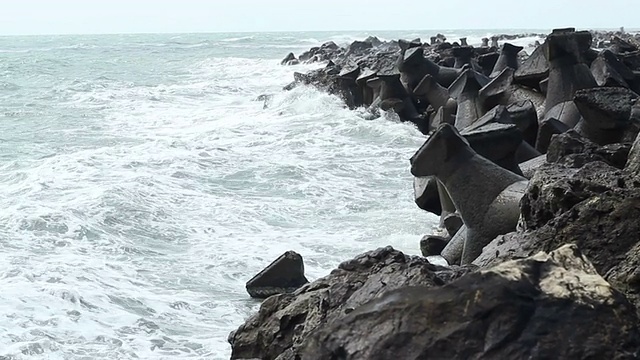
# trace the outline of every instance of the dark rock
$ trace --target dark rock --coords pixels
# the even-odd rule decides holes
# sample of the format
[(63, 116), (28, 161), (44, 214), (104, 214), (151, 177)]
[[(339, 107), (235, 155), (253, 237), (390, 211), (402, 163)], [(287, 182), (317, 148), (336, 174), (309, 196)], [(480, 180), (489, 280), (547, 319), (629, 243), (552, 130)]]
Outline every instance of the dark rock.
[(373, 48), (373, 44), (371, 42), (365, 41), (354, 41), (349, 45), (347, 49), (346, 56), (352, 56), (357, 54), (361, 54), (370, 49)]
[(625, 170), (630, 173), (632, 177), (640, 179), (640, 135), (638, 135), (628, 155), (628, 160), (625, 166)]
[(288, 251), (282, 255), (250, 280), (246, 283), (246, 288), (251, 297), (256, 298), (266, 298), (273, 295), (292, 292), (309, 282), (304, 275), (304, 266), (302, 256), (297, 253), (292, 251)]
[(308, 339), (315, 331), (334, 323), (365, 303), (393, 290), (409, 286), (421, 286), (426, 287), (439, 286), (450, 282), (465, 274), (469, 269), (447, 269), (430, 264), (425, 258), (408, 256), (391, 248), (387, 247), (364, 254), (343, 263), (329, 275), (304, 286), (292, 294), (284, 294), (271, 297), (263, 302), (258, 313), (254, 315), (228, 337), (232, 348), (231, 359), (274, 359), (281, 355), (280, 359), (293, 359), (289, 355), (296, 352), (298, 347)]
[(295, 65), (299, 63), (298, 58), (297, 60), (295, 56), (293, 53), (289, 53), (281, 62), (281, 65)]
[(532, 179), (529, 188), (522, 201), (523, 232), (511, 234), (495, 240), (485, 248), (482, 255), (476, 259), (475, 264), (482, 266), (533, 253), (567, 243), (577, 243), (592, 260), (596, 270), (610, 280), (614, 286), (630, 295), (631, 300), (637, 301), (637, 286), (630, 268), (637, 262), (640, 224), (637, 220), (640, 215), (640, 183), (629, 177), (625, 173), (602, 162), (591, 162), (578, 169), (573, 169), (555, 164), (543, 166)]
[(433, 359), (633, 359), (640, 353), (640, 332), (638, 328), (638, 317), (632, 305), (597, 273), (593, 266), (575, 246), (564, 246), (549, 254), (541, 253), (526, 259), (504, 263), (493, 268), (469, 274), (442, 288), (419, 287), (403, 288), (386, 294), (356, 309), (347, 316), (320, 329), (304, 342), (295, 357), (301, 359)]
[(547, 161), (553, 163), (561, 163), (566, 166), (574, 168), (579, 168), (590, 162), (601, 161), (619, 169), (624, 169), (631, 147), (629, 143), (624, 144), (620, 143), (603, 146), (599, 146), (585, 138), (575, 131), (571, 130), (564, 133), (553, 136), (547, 154)]
[(420, 242), (420, 247), (422, 255), (426, 257), (431, 256), (439, 255), (447, 244), (449, 240), (441, 236), (432, 235), (428, 235), (422, 238)]
[(438, 191), (437, 179), (434, 177), (423, 177), (419, 178), (417, 176), (414, 180), (414, 196), (416, 205), (421, 209), (437, 215), (441, 215), (442, 209)]

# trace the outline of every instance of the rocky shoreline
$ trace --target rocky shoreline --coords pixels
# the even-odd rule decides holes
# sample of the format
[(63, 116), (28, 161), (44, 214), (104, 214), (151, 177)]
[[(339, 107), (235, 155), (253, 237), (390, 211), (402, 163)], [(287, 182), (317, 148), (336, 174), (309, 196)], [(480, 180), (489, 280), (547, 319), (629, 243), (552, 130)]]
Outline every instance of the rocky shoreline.
[[(522, 54), (523, 48), (507, 43), (519, 35), (486, 38), (480, 47), (468, 46), (465, 38), (451, 44), (440, 34), (425, 44), (420, 39), (383, 42), (373, 37), (341, 47), (332, 42), (283, 59), (283, 66), (305, 62), (327, 62), (325, 67), (306, 73), (294, 73), (295, 81), (285, 89), (308, 84), (341, 97), (349, 108), (366, 107), (373, 117), (382, 112), (396, 113), (400, 120), (413, 123), (429, 138), (410, 160), (417, 206), (440, 216), (443, 233), (427, 236), (420, 242), (424, 256), (408, 256), (390, 247), (373, 250), (343, 263), (326, 277), (307, 283), (300, 256), (289, 252), (248, 283), (248, 291), (268, 297), (255, 314), (229, 336), (233, 359), (548, 359), (640, 359), (640, 79), (640, 36), (621, 32), (595, 32), (558, 29), (547, 35), (525, 34), (519, 37), (541, 36), (531, 55)], [(442, 256), (451, 266), (432, 265), (426, 256)]]

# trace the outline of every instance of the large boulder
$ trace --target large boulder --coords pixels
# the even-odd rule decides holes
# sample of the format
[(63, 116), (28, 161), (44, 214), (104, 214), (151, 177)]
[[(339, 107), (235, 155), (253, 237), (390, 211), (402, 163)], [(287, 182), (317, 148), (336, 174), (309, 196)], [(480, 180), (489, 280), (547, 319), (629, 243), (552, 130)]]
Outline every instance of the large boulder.
[(306, 339), (294, 355), (297, 359), (453, 359), (635, 359), (640, 353), (640, 333), (638, 327), (638, 317), (633, 306), (601, 277), (576, 246), (567, 245), (549, 254), (541, 253), (527, 259), (508, 262), (489, 269), (469, 274), (442, 288), (406, 287), (388, 293), (356, 309), (344, 318), (328, 323)]
[(461, 276), (466, 272), (466, 268), (444, 268), (430, 264), (425, 258), (407, 256), (389, 246), (359, 256), (354, 259), (343, 263), (329, 275), (305, 286), (294, 293), (272, 296), (263, 302), (258, 313), (250, 318), (228, 337), (232, 347), (232, 359), (292, 359), (298, 348), (314, 331), (340, 319), (367, 302), (393, 290), (405, 287), (419, 286), (426, 288), (443, 285)]

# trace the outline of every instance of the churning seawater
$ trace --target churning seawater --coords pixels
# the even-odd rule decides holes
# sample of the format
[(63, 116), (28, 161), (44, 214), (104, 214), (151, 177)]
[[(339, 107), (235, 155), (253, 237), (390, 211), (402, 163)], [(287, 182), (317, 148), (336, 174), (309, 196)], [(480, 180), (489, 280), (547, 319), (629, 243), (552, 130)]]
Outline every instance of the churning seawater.
[[(413, 203), (409, 158), (425, 139), (413, 126), (396, 122), (391, 116), (365, 121), (361, 111), (347, 111), (339, 99), (305, 87), (282, 93), (281, 88), (293, 79), (292, 72), (309, 70), (315, 66), (282, 67), (278, 61), (291, 51), (297, 53), (330, 39), (342, 44), (369, 34), (320, 33), (214, 34), (0, 37), (0, 359), (226, 359), (230, 353), (226, 335), (257, 309), (259, 303), (249, 298), (243, 286), (247, 280), (287, 249), (302, 253), (310, 280), (325, 275), (342, 261), (373, 248), (390, 245), (412, 254), (418, 254), (420, 236), (433, 230), (435, 218), (419, 210)], [(370, 33), (389, 39), (434, 34)], [(267, 109), (255, 98), (262, 94), (275, 95)]]

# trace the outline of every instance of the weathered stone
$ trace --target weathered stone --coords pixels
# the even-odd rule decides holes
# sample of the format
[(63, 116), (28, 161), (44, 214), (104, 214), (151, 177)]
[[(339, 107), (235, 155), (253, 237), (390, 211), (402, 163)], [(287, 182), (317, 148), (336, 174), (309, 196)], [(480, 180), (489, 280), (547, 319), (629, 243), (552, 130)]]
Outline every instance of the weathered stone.
[(599, 146), (585, 138), (572, 129), (567, 132), (553, 136), (547, 154), (547, 161), (553, 163), (560, 163), (565, 166), (573, 168), (579, 168), (590, 162), (594, 162), (599, 161), (604, 162), (619, 169), (623, 169), (627, 161), (631, 148), (631, 144), (627, 143), (610, 144), (605, 146)]
[(251, 297), (258, 298), (266, 298), (273, 295), (292, 292), (309, 282), (304, 275), (304, 266), (302, 256), (296, 252), (288, 251), (282, 255), (250, 280), (246, 283), (246, 288)]
[[(602, 162), (591, 162), (578, 169), (574, 169), (555, 164), (544, 165), (531, 180), (529, 188), (522, 201), (523, 232), (511, 234), (495, 240), (487, 246), (474, 263), (482, 266), (510, 259), (514, 256), (527, 256), (538, 251), (555, 247), (568, 243), (576, 243), (593, 261), (594, 266), (601, 275), (628, 266), (623, 261), (635, 261), (639, 240), (640, 224), (637, 220), (640, 215), (640, 182), (630, 179), (621, 171)], [(621, 290), (626, 291), (623, 283)]]
[(304, 286), (294, 293), (272, 296), (263, 302), (258, 313), (254, 315), (229, 336), (232, 349), (231, 359), (274, 359), (282, 355), (279, 359), (290, 359), (287, 354), (295, 354), (298, 347), (306, 341), (313, 332), (334, 323), (365, 303), (395, 289), (411, 286), (421, 286), (426, 287), (439, 286), (452, 281), (466, 273), (468, 269), (447, 269), (430, 264), (425, 258), (408, 256), (388, 247), (366, 253), (343, 263), (329, 275)]
[(301, 346), (297, 358), (302, 359), (419, 359), (423, 358), (446, 359), (633, 359), (640, 351), (640, 332), (638, 328), (638, 317), (630, 303), (598, 274), (586, 257), (574, 246), (564, 246), (549, 254), (541, 253), (526, 259), (504, 263), (495, 267), (467, 275), (452, 283), (441, 288), (416, 287), (400, 289), (386, 294), (356, 309), (349, 315), (315, 333)]

